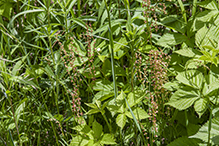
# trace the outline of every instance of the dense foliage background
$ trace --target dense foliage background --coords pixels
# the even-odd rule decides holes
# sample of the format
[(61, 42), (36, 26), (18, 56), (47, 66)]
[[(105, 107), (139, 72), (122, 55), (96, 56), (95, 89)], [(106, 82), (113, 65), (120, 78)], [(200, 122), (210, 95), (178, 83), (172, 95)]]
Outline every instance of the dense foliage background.
[(219, 104), (218, 100), (219, 84), (219, 69), (218, 65), (219, 41), (219, 1), (215, 0), (85, 0), (0, 0), (0, 110), (0, 145), (12, 145), (16, 146), (43, 145), (95, 146), (104, 145), (133, 145), (158, 146), (163, 145), (174, 146), (219, 145)]

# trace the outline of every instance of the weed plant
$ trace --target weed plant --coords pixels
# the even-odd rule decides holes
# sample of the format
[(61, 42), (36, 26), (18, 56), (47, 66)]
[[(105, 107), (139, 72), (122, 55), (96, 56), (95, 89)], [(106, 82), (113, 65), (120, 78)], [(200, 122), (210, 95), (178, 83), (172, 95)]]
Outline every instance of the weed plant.
[(45, 0), (0, 0), (0, 117), (0, 145), (26, 146), (33, 145), (66, 145), (73, 146), (108, 145), (158, 146), (163, 145), (219, 145), (218, 139), (219, 135), (218, 93), (219, 85), (218, 59), (219, 25), (218, 11), (219, 9), (218, 0), (210, 0), (206, 1), (200, 0), (121, 0), (117, 1), (105, 0), (82, 1), (78, 0), (59, 0), (55, 1)]

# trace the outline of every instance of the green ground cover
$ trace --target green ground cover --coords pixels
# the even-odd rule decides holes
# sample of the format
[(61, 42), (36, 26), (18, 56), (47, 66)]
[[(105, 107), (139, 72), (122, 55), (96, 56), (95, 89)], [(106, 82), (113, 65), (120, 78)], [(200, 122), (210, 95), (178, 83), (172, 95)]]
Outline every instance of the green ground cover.
[(0, 0), (0, 146), (38, 146), (43, 145), (86, 146), (121, 145), (134, 146), (214, 146), (219, 145), (219, 69), (218, 65), (219, 41), (219, 0), (82, 0)]

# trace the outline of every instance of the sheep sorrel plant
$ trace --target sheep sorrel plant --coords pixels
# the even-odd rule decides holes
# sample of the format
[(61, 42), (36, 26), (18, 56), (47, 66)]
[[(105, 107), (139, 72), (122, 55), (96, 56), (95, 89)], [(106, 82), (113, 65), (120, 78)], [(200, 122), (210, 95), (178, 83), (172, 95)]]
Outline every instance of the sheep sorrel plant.
[[(167, 72), (168, 66), (168, 62), (170, 62), (170, 56), (169, 56), (161, 51), (155, 50), (151, 50), (149, 53), (149, 59), (147, 60), (148, 68), (149, 81), (146, 82), (150, 85), (148, 87), (149, 97), (145, 97), (149, 100), (149, 109), (148, 109), (150, 117), (149, 120), (152, 124), (151, 133), (152, 131), (152, 136), (148, 138), (153, 141), (152, 142), (157, 144), (158, 145), (164, 144), (166, 139), (164, 137), (163, 129), (169, 125), (165, 125), (170, 121), (171, 117), (170, 113), (170, 109), (169, 107), (165, 107), (164, 104), (168, 102), (169, 98), (169, 91), (166, 90), (168, 89), (163, 88), (163, 85), (168, 82), (168, 70)], [(158, 140), (159, 138), (159, 142), (158, 144)]]
[(0, 142), (0, 146), (30, 146), (34, 145), (67, 146), (106, 146), (110, 145), (121, 146), (200, 146), (219, 146), (219, 105), (218, 101), (219, 81), (219, 50), (219, 31), (218, 0), (105, 0), (89, 0), (85, 1), (77, 0), (0, 0)]

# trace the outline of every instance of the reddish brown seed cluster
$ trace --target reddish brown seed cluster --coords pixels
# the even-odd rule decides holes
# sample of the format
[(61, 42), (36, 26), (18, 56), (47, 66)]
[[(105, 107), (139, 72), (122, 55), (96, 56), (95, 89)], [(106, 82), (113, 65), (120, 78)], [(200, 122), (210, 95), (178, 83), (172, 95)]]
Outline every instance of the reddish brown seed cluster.
[(144, 15), (145, 19), (146, 17), (145, 23), (148, 24), (149, 24), (149, 18), (151, 19), (150, 24), (148, 27), (149, 30), (148, 30), (150, 34), (150, 38), (151, 36), (151, 28), (154, 27), (156, 32), (158, 31), (157, 18), (157, 14), (161, 12), (165, 14), (167, 14), (166, 9), (166, 7), (164, 3), (152, 4), (154, 5), (152, 5), (150, 0), (143, 0), (143, 8), (145, 8)]
[[(153, 125), (151, 130), (152, 130), (155, 140), (158, 136), (159, 130), (158, 122), (157, 119), (169, 116), (169, 111), (170, 111), (168, 107), (164, 111), (164, 103), (168, 102), (168, 97), (169, 91), (163, 88), (163, 85), (169, 80), (167, 72), (168, 64), (170, 61), (170, 56), (166, 54), (161, 50), (151, 50), (148, 54), (148, 59), (146, 59), (146, 65), (142, 65), (142, 58), (140, 54), (138, 53), (135, 54), (137, 59), (135, 63), (138, 75), (137, 74), (138, 80), (142, 82), (143, 86), (144, 87), (148, 89), (147, 93), (149, 93), (149, 97), (145, 97), (150, 101), (149, 108), (149, 113), (150, 117), (149, 119), (152, 124)], [(148, 135), (145, 129), (143, 128), (142, 128), (147, 139), (149, 139)]]

